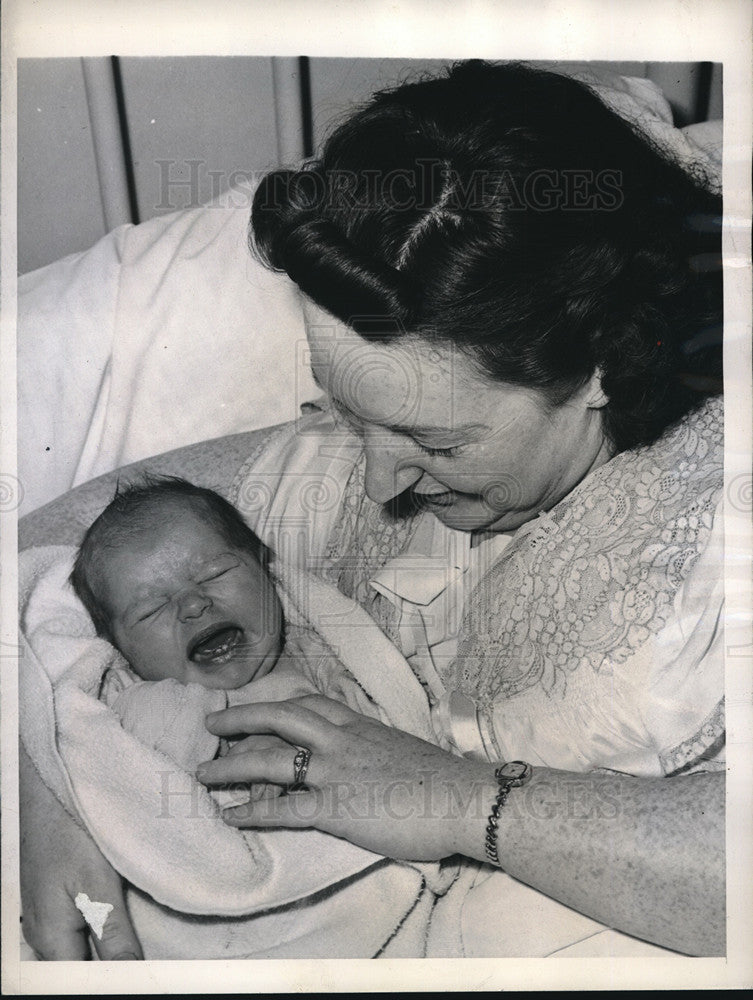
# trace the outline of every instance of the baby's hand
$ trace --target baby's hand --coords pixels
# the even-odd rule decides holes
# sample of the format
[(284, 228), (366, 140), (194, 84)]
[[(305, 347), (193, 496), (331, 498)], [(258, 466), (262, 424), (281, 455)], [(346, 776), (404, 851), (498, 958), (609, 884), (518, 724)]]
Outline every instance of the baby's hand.
[(260, 783), (249, 785), (238, 785), (215, 789), (212, 793), (213, 797), (222, 810), (230, 807), (258, 801), (269, 798), (275, 798), (281, 795), (284, 790), (280, 785)]

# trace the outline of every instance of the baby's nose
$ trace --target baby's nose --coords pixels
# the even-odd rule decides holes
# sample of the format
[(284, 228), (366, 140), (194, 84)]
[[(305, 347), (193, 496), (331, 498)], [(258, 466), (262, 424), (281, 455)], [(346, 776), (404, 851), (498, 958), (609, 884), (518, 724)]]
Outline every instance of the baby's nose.
[(212, 601), (208, 594), (204, 593), (198, 589), (194, 589), (182, 595), (179, 602), (179, 616), (182, 621), (199, 617), (212, 606)]

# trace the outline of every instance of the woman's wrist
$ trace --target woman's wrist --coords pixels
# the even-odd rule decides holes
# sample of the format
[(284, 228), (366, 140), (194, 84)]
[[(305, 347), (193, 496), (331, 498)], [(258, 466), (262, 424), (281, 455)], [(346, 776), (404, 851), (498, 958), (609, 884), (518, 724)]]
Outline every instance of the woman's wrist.
[(500, 814), (506, 803), (511, 790), (526, 785), (532, 777), (532, 767), (527, 762), (516, 760), (501, 765), (495, 772), (498, 785), (497, 794), (489, 816), (486, 830), (484, 847), (487, 860), (495, 866), (499, 866), (498, 845), (498, 830)]
[(458, 854), (480, 861), (487, 860), (485, 850), (486, 831), (490, 815), (495, 803), (499, 787), (495, 772), (499, 765), (473, 761), (463, 761), (469, 769), (464, 781), (460, 782), (456, 774), (448, 779), (442, 816), (450, 822), (447, 854)]
[(471, 792), (463, 799), (457, 787), (449, 793), (451, 804), (453, 796), (457, 804), (448, 810), (448, 815), (458, 818), (454, 831), (453, 852), (477, 860), (504, 867), (504, 844), (510, 832), (524, 817), (524, 803), (528, 801), (529, 793), (525, 787), (546, 771), (541, 768), (534, 768), (525, 762), (502, 762), (490, 764), (479, 762), (470, 778)]

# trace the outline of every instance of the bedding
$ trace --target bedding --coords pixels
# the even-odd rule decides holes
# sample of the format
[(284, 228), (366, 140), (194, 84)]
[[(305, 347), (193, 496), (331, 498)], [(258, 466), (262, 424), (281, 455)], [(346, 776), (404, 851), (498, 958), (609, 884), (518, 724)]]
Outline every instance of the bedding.
[[(298, 291), (286, 277), (269, 273), (248, 253), (247, 230), (252, 191), (247, 187), (228, 192), (208, 205), (117, 228), (90, 249), (18, 278), (18, 472), (21, 516), (68, 490), (112, 469), (168, 450), (293, 419), (299, 407), (319, 394), (310, 376)], [(620, 113), (636, 122), (684, 163), (699, 163), (718, 184), (721, 164), (721, 122), (703, 123), (681, 130), (673, 128), (671, 110), (657, 86), (645, 79), (579, 73)]]
[(117, 229), (89, 250), (19, 278), (18, 361), (19, 366), (18, 475), (23, 491), (21, 514), (109, 470), (179, 446), (267, 426), (295, 417), (300, 403), (319, 395), (305, 363), (295, 364), (306, 347), (302, 316), (295, 285), (255, 263), (247, 248), (248, 195), (229, 206), (224, 202)]

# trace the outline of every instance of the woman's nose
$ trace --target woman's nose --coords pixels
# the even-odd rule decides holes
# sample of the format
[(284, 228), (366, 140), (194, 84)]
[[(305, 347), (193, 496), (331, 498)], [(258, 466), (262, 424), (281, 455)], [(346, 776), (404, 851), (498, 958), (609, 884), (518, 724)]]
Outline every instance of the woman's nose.
[(365, 490), (370, 499), (378, 503), (385, 503), (406, 490), (420, 479), (422, 471), (418, 466), (411, 464), (411, 457), (405, 454), (406, 447), (397, 436), (380, 430), (364, 433), (365, 459)]
[(210, 596), (197, 589), (193, 589), (184, 593), (179, 599), (179, 603), (178, 612), (180, 620), (184, 621), (199, 617), (212, 606), (212, 601)]

